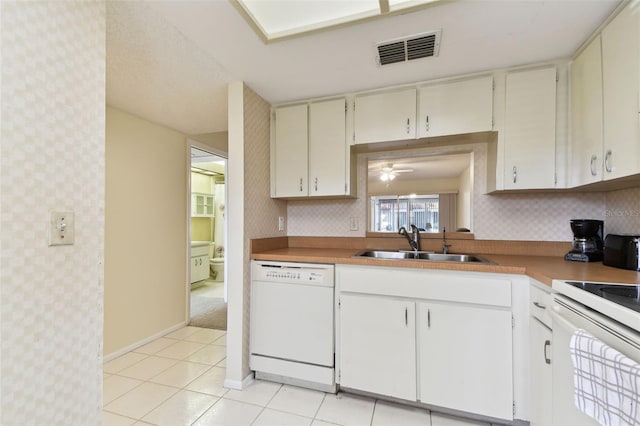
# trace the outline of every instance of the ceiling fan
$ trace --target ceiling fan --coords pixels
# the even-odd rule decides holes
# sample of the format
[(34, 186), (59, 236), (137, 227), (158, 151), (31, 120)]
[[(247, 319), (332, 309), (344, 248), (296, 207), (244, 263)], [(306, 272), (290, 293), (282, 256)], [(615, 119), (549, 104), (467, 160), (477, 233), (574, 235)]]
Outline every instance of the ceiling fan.
[(380, 172), (380, 178), (383, 182), (387, 182), (393, 180), (400, 173), (413, 172), (413, 169), (398, 169), (394, 167), (394, 164), (390, 163), (382, 165)]

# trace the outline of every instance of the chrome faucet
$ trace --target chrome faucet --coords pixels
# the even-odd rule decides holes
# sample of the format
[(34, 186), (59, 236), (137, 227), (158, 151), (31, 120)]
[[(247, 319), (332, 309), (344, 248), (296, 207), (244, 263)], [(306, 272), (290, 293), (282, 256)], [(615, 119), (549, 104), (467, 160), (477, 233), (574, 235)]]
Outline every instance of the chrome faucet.
[(446, 228), (443, 227), (443, 254), (447, 254), (448, 252), (448, 248), (451, 246), (446, 244)]
[(399, 234), (405, 237), (409, 243), (413, 251), (420, 251), (420, 238), (419, 229), (415, 225), (411, 224), (410, 226), (412, 230), (412, 235), (411, 237), (405, 227), (400, 227)]

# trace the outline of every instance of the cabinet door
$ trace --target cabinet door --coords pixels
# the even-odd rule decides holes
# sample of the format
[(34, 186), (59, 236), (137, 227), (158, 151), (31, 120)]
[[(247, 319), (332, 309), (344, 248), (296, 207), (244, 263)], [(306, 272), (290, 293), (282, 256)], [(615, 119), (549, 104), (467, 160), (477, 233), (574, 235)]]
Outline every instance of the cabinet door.
[(612, 179), (640, 172), (640, 104), (639, 84), (640, 69), (639, 65), (640, 45), (640, 13), (633, 13), (632, 5), (622, 10), (602, 31), (602, 56), (604, 131), (604, 179)]
[(345, 195), (347, 178), (347, 152), (348, 147), (346, 141), (346, 99), (338, 99), (310, 104), (309, 117), (309, 194), (313, 196)]
[(552, 377), (551, 354), (551, 345), (552, 331), (545, 325), (536, 318), (530, 318), (530, 342), (531, 352), (530, 356), (531, 368), (530, 372), (531, 382), (531, 395), (530, 422), (531, 426), (544, 426), (552, 424)]
[(415, 138), (416, 100), (416, 89), (412, 88), (404, 90), (389, 92), (356, 96), (355, 101), (354, 122), (355, 144), (411, 139)]
[(427, 137), (488, 131), (492, 130), (493, 122), (493, 76), (486, 76), (462, 81), (423, 87), (419, 89), (419, 108), (417, 130), (418, 128), (418, 137)]
[(205, 215), (209, 217), (213, 217), (214, 215), (214, 197), (211, 195), (206, 195), (205, 200)]
[(538, 189), (555, 187), (555, 151), (556, 129), (556, 68), (542, 69), (509, 73), (506, 78), (506, 104), (504, 146), (505, 159), (504, 164), (504, 189)]
[(273, 178), (275, 179), (275, 197), (296, 197), (308, 195), (308, 184), (307, 180), (308, 170), (307, 160), (308, 156), (308, 137), (307, 104), (276, 108), (274, 122), (275, 129), (274, 140), (275, 147), (272, 151), (274, 156), (272, 164), (274, 168)]
[(198, 256), (191, 258), (191, 276), (190, 281), (191, 283), (203, 280), (209, 277), (209, 263), (208, 256)]
[(570, 157), (571, 165), (570, 172), (571, 186), (577, 186), (602, 180), (603, 156), (603, 115), (602, 104), (603, 100), (602, 83), (601, 41), (599, 36), (588, 45), (574, 61), (571, 66), (571, 97), (572, 119), (572, 136)]
[(418, 302), (418, 331), (419, 400), (424, 403), (509, 420), (513, 419), (512, 338), (512, 320), (510, 311), (463, 304), (455, 304)]
[(416, 396), (415, 306), (415, 302), (410, 301), (372, 296), (363, 296), (344, 294), (340, 296), (340, 386), (415, 401)]

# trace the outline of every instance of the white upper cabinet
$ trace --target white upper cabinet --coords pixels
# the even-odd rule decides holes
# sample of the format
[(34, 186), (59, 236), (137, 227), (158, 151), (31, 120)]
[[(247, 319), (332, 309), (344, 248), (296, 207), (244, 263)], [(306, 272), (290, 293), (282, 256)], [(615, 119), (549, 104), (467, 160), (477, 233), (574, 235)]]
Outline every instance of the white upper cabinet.
[(603, 162), (603, 102), (601, 52), (601, 40), (599, 35), (587, 46), (573, 62), (571, 66), (571, 99), (572, 137), (570, 155), (570, 186), (577, 186), (602, 180)]
[(493, 126), (493, 76), (488, 76), (459, 81), (443, 83), (420, 87), (418, 99), (418, 117), (417, 126), (418, 138), (470, 133), (476, 132), (491, 131)]
[(347, 183), (348, 157), (349, 147), (346, 142), (346, 102), (343, 98), (334, 100), (311, 103), (309, 113), (309, 195), (316, 196), (347, 195)]
[(332, 196), (339, 197), (350, 196), (353, 189), (351, 183), (351, 166), (350, 147), (346, 141), (346, 98), (344, 98), (274, 108), (273, 121), (271, 174), (272, 182), (271, 194), (273, 198), (289, 198), (323, 196)]
[(571, 71), (572, 103), (572, 138), (570, 152), (570, 183), (572, 187), (623, 177), (640, 173), (640, 14), (633, 12), (631, 6), (626, 6), (574, 60)]
[(302, 104), (277, 108), (274, 114), (274, 123), (275, 130), (274, 134), (275, 142), (272, 149), (272, 197), (299, 197), (308, 195), (308, 137), (307, 104)]
[(506, 97), (504, 135), (504, 189), (535, 189), (554, 188), (556, 180), (555, 149), (556, 143), (556, 67), (546, 68), (508, 73), (506, 77)]
[(604, 179), (611, 179), (640, 173), (640, 95), (639, 91), (640, 79), (640, 13), (634, 12), (632, 3), (620, 12), (601, 32), (602, 42), (603, 111), (604, 123)]
[(354, 139), (356, 144), (412, 139), (416, 138), (416, 88), (407, 89), (371, 94), (356, 95), (355, 99), (354, 122)]

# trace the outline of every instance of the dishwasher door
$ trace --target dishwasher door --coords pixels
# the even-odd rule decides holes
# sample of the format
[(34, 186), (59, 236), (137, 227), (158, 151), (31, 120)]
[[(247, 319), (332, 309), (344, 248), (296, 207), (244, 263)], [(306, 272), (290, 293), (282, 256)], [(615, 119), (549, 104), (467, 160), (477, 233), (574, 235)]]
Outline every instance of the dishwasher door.
[(254, 355), (320, 366), (333, 367), (334, 363), (334, 300), (333, 267), (327, 268), (320, 265), (275, 267), (270, 265), (253, 265), (261, 270), (253, 274), (251, 301), (251, 320), (250, 353)]

